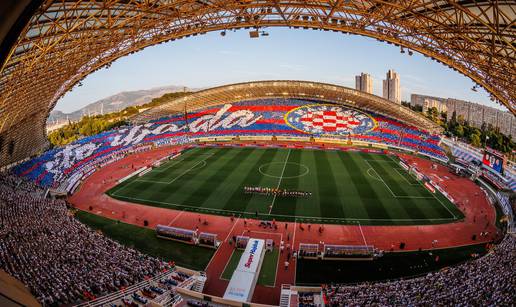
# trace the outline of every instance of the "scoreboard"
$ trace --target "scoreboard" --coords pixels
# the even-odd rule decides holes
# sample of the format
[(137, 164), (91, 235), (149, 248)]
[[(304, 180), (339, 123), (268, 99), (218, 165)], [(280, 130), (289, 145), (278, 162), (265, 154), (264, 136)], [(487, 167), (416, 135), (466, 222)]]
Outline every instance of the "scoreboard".
[(504, 157), (501, 153), (495, 152), (488, 150), (484, 150), (483, 161), (482, 159), (483, 165), (484, 165), (501, 174), (503, 174), (505, 158)]

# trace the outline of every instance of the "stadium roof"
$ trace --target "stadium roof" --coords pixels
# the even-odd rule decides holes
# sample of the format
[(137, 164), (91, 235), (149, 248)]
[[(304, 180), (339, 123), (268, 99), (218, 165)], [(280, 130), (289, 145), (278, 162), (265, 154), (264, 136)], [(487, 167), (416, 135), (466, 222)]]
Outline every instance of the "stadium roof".
[(389, 117), (398, 119), (406, 123), (434, 133), (440, 133), (443, 129), (439, 126), (420, 114), (383, 98), (346, 87), (330, 84), (306, 81), (292, 81), (275, 80), (271, 81), (261, 81), (241, 83), (221, 86), (197, 92), (184, 97), (175, 99), (167, 103), (145, 111), (133, 118), (133, 122), (140, 123), (159, 118), (173, 113), (183, 113), (185, 109), (189, 111), (203, 107), (263, 98), (295, 98), (313, 100), (324, 102), (340, 103), (360, 109), (375, 112)]
[(256, 29), (274, 26), (285, 26), (295, 28), (318, 29), (363, 35), (410, 49), (435, 59), (469, 77), (492, 94), (494, 99), (508, 107), (511, 112), (516, 112), (516, 70), (515, 65), (516, 9), (512, 1), (465, 0), (461, 1), (435, 1), (333, 0), (329, 1), (267, 0), (258, 1), (246, 0), (155, 0), (115, 0), (105, 1), (87, 0), (6, 0), (0, 2), (0, 166), (39, 152), (47, 143), (44, 127), (46, 119), (59, 98), (87, 75), (121, 57), (151, 45), (208, 32), (242, 28)]

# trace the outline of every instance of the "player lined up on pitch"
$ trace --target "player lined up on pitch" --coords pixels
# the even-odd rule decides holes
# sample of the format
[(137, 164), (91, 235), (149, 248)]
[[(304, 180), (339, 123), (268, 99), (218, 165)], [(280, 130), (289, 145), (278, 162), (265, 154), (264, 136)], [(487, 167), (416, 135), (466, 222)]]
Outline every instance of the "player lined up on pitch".
[(251, 187), (245, 186), (244, 189), (245, 194), (253, 194), (270, 195), (274, 195), (284, 197), (292, 197), (307, 198), (312, 196), (312, 192), (290, 190), (284, 189), (265, 187)]

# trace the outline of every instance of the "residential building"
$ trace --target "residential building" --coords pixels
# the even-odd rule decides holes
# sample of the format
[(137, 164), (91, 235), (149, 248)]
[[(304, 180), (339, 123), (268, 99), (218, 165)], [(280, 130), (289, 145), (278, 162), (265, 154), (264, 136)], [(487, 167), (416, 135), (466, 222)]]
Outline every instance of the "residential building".
[(373, 94), (373, 83), (372, 78), (369, 74), (365, 73), (361, 73), (361, 75), (359, 75), (355, 76), (355, 89), (364, 92), (371, 94)]
[(444, 98), (415, 94), (411, 94), (411, 106), (422, 106), (424, 113), (430, 107), (435, 107), (441, 112), (447, 112), (447, 120), (450, 120), (455, 111), (457, 119), (462, 119), (474, 127), (481, 128), (484, 122), (493, 126), (499, 128), (500, 132), (506, 135), (511, 135), (513, 139), (516, 139), (516, 117), (510, 113), (494, 108), (458, 99), (450, 98)]
[(384, 98), (398, 104), (401, 104), (401, 100), (400, 81), (399, 74), (398, 74), (393, 70), (389, 70), (386, 75), (386, 80), (383, 80), (383, 98)]
[(439, 112), (447, 112), (447, 110), (446, 99), (441, 98), (437, 97), (421, 95), (416, 94), (412, 94), (411, 97), (411, 105), (415, 106), (419, 106), (421, 107), (423, 112), (427, 112), (428, 109), (433, 108), (435, 107), (438, 111)]

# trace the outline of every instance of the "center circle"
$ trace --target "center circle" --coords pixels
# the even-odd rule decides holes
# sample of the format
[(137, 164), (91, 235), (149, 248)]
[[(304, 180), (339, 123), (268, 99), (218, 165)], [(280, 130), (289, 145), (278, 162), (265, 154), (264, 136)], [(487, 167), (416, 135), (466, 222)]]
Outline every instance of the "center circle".
[[(259, 167), (259, 172), (263, 175), (268, 177), (277, 178), (287, 179), (298, 178), (307, 175), (309, 172), (309, 168), (302, 164), (294, 162), (271, 162), (263, 164)], [(285, 176), (284, 171), (290, 166), (288, 165), (292, 165), (296, 167), (301, 167), (299, 171), (301, 172), (297, 175)]]

